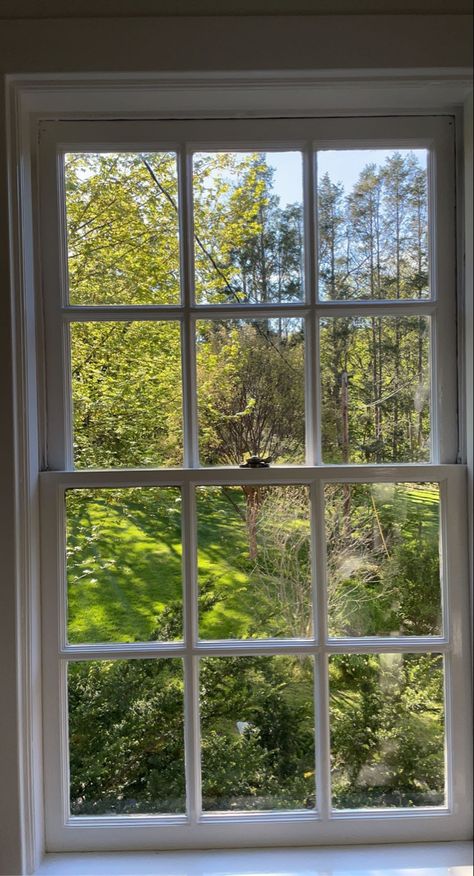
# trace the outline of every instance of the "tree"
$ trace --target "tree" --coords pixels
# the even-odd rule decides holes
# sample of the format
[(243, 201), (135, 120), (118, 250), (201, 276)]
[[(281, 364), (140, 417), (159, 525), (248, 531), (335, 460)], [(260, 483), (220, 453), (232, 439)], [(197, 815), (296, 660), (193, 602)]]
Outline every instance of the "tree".
[[(69, 674), (72, 798), (75, 812), (183, 810), (182, 679), (178, 660), (74, 664)], [(178, 188), (174, 155), (160, 154), (69, 155), (66, 176), (71, 301), (76, 304), (170, 304), (179, 302)], [(314, 803), (312, 694), (308, 664), (238, 657), (205, 663), (202, 692), (204, 787), (211, 805), (304, 806)], [(75, 459), (79, 466), (164, 465), (182, 464), (181, 343), (179, 321), (165, 318), (159, 322), (85, 322), (72, 325), (71, 340)], [(421, 317), (384, 318), (360, 315), (353, 318), (325, 316), (319, 328), (324, 460), (328, 462), (419, 460), (426, 458), (429, 427), (427, 384), (429, 345), (427, 320)], [(394, 805), (394, 800), (437, 799), (441, 793), (440, 743), (442, 702), (437, 665), (407, 660), (390, 668), (373, 655), (330, 659), (333, 690), (332, 735), (336, 801), (353, 805)], [(200, 451), (202, 463), (238, 465), (249, 454), (272, 457), (274, 463), (304, 461), (304, 339), (301, 319), (238, 319), (197, 320), (197, 373)], [(263, 153), (198, 153), (194, 158), (194, 238), (197, 298), (200, 303), (287, 302), (302, 300), (302, 207), (297, 203), (281, 207), (274, 189), (272, 170)], [(318, 190), (320, 290), (328, 300), (422, 297), (427, 293), (426, 176), (415, 157), (394, 154), (381, 169), (368, 164), (350, 193), (323, 175)], [(422, 509), (413, 507), (398, 517), (361, 487), (343, 486), (339, 496), (326, 497), (326, 513), (335, 527), (328, 532), (331, 613), (336, 635), (372, 630), (437, 630), (437, 535), (428, 539)], [(256, 585), (248, 596), (254, 616), (266, 615), (271, 630), (309, 635), (310, 579), (309, 524), (302, 487), (282, 492), (244, 486), (248, 552), (238, 573), (253, 572)], [(172, 601), (156, 619), (154, 637), (178, 637), (181, 603)], [(199, 594), (202, 613), (217, 602), (216, 586)], [(401, 715), (408, 726), (406, 746), (397, 732)], [(77, 504), (76, 535), (88, 525)], [(416, 691), (418, 682), (426, 691), (420, 699)], [(158, 741), (155, 727), (161, 723), (164, 729)]]

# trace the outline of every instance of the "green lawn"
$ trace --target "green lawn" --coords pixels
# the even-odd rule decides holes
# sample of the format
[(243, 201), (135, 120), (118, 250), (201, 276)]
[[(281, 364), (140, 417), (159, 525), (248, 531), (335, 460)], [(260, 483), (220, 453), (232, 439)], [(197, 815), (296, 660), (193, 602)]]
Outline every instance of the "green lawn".
[[(70, 643), (148, 641), (156, 635), (157, 620), (164, 611), (172, 615), (172, 639), (182, 639), (181, 497), (178, 488), (155, 488), (79, 491), (67, 495), (68, 543), (67, 573), (68, 581), (68, 630)], [(247, 593), (250, 565), (243, 521), (237, 510), (220, 492), (212, 491), (212, 496), (199, 496), (199, 581), (202, 605), (201, 636), (209, 638), (244, 635), (253, 618), (253, 609)], [(243, 506), (243, 501), (235, 490), (237, 500)]]
[[(166, 619), (166, 638), (182, 639), (181, 497), (179, 488), (150, 488), (106, 489), (70, 491), (66, 498), (68, 549), (67, 566), (68, 588), (68, 632), (70, 643), (145, 641), (163, 637), (163, 623)], [(275, 634), (273, 620), (263, 597), (255, 565), (250, 561), (245, 520), (245, 500), (240, 488), (201, 488), (197, 494), (198, 526), (198, 578), (200, 601), (199, 629), (201, 637), (210, 639)], [(403, 515), (404, 532), (410, 541), (435, 537), (438, 530), (439, 501), (437, 489), (406, 486), (398, 504), (398, 512)]]

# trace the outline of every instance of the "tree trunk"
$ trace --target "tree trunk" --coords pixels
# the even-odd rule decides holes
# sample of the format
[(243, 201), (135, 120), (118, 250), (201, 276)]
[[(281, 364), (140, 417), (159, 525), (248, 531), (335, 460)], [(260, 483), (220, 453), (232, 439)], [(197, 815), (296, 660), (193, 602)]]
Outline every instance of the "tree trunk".
[(249, 551), (249, 557), (252, 561), (256, 561), (258, 552), (257, 545), (257, 531), (258, 513), (261, 501), (261, 491), (258, 487), (246, 486), (242, 486), (246, 499), (246, 523)]
[[(343, 463), (349, 463), (349, 427), (348, 374), (345, 369), (341, 375), (341, 403), (342, 425), (342, 449)], [(344, 499), (343, 502), (344, 524), (344, 534), (346, 538), (350, 538), (351, 528), (350, 516), (351, 514), (351, 485), (346, 483), (343, 486)]]

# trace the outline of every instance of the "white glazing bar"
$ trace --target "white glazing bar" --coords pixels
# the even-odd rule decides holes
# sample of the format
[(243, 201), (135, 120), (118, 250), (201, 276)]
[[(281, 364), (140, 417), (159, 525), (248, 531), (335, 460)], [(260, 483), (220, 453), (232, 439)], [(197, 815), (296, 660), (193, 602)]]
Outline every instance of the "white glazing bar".
[(48, 832), (56, 820), (64, 821), (64, 801), (68, 794), (67, 780), (67, 711), (64, 693), (64, 666), (58, 658), (58, 646), (61, 640), (61, 614), (64, 608), (59, 595), (59, 581), (60, 553), (64, 547), (64, 534), (60, 512), (62, 493), (60, 487), (53, 482), (41, 483), (40, 498), (43, 525), (42, 530), (41, 562), (43, 619), (42, 628), (42, 652), (44, 660), (42, 671), (42, 704), (45, 727), (43, 750), (45, 761), (45, 788), (46, 816), (45, 827)]
[(333, 654), (341, 653), (368, 654), (381, 652), (386, 653), (419, 653), (428, 652), (445, 653), (450, 647), (448, 641), (442, 637), (413, 637), (376, 638), (378, 637), (354, 639), (355, 638), (338, 640), (330, 639), (326, 646), (327, 652)]
[[(143, 815), (139, 816), (131, 814), (124, 815), (104, 816), (97, 815), (91, 816), (70, 816), (65, 823), (69, 829), (73, 828), (81, 830), (91, 829), (94, 831), (109, 828), (122, 831), (126, 828), (131, 828), (134, 833), (139, 827), (144, 827), (148, 830), (154, 830), (158, 828), (175, 827), (179, 826), (184, 827), (189, 821), (187, 816), (174, 813), (169, 815), (163, 814), (157, 816), (149, 815)], [(92, 876), (97, 876), (103, 867), (99, 864)], [(119, 874), (122, 868), (121, 863), (114, 872)], [(127, 876), (131, 873), (129, 869)]]
[(429, 397), (430, 409), (430, 460), (434, 463), (439, 463), (440, 459), (440, 432), (441, 428), (440, 417), (440, 401), (437, 390), (438, 386), (438, 363), (439, 359), (438, 340), (438, 320), (439, 314), (435, 313), (432, 317), (430, 322), (429, 343), (429, 377), (430, 393)]
[(326, 552), (324, 522), (324, 488), (322, 483), (316, 483), (311, 486), (312, 512), (314, 518), (312, 547), (315, 555), (316, 597), (316, 629), (321, 648), (317, 662), (317, 672), (315, 689), (316, 703), (316, 765), (317, 787), (317, 806), (320, 817), (325, 821), (329, 818), (330, 806), (330, 752), (328, 690), (328, 662), (323, 646), (327, 639), (327, 606), (326, 583)]
[(320, 316), (321, 306), (319, 302), (319, 221), (318, 198), (318, 152), (314, 149), (312, 162), (313, 174), (312, 201), (312, 209), (314, 225), (314, 305), (313, 317), (314, 351), (315, 357), (314, 361), (315, 401), (315, 419), (314, 423), (315, 435), (315, 464), (322, 465), (322, 440), (321, 385), (321, 371)]
[(309, 810), (302, 810), (282, 810), (234, 812), (235, 811), (227, 812), (203, 813), (199, 823), (203, 824), (242, 824), (284, 822), (319, 822), (320, 818), (316, 812)]
[(438, 482), (450, 477), (453, 472), (460, 471), (466, 475), (466, 466), (408, 463), (386, 465), (366, 464), (357, 465), (293, 466), (276, 466), (269, 469), (256, 469), (222, 466), (195, 469), (181, 468), (146, 469), (68, 470), (40, 472), (41, 481), (54, 483), (67, 489), (145, 486), (179, 486), (189, 483), (197, 485), (243, 485), (306, 484), (318, 481), (340, 483), (373, 483)]
[[(415, 819), (439, 817), (446, 817), (449, 811), (446, 806), (432, 807), (399, 807), (391, 809), (375, 808), (348, 809), (346, 810), (332, 810), (331, 815), (331, 821), (365, 821), (372, 825), (372, 832), (376, 829), (376, 824), (382, 820), (393, 820), (397, 821), (403, 818)], [(420, 870), (420, 876), (432, 876), (439, 871), (430, 868), (431, 872), (426, 873), (426, 870)], [(393, 870), (389, 870), (386, 876), (393, 874)], [(397, 875), (401, 872), (398, 868), (394, 871)], [(411, 842), (417, 842), (415, 834)], [(412, 869), (404, 872), (413, 873)], [(369, 839), (373, 842), (373, 834)], [(462, 872), (458, 876), (466, 876)], [(417, 826), (415, 821), (414, 828)], [(448, 875), (451, 876), (451, 870)]]
[(59, 694), (60, 713), (61, 717), (60, 735), (61, 739), (60, 746), (61, 795), (61, 807), (63, 820), (66, 821), (70, 816), (71, 781), (70, 758), (69, 715), (68, 661), (60, 661), (59, 668), (60, 689)]
[(450, 647), (446, 639), (435, 637), (361, 638), (360, 640), (352, 639), (329, 640), (327, 644), (318, 645), (314, 640), (271, 639), (267, 640), (262, 639), (202, 641), (189, 648), (181, 643), (156, 642), (150, 643), (129, 643), (66, 646), (58, 652), (60, 657), (75, 661), (95, 659), (144, 659), (152, 657), (185, 657), (190, 653), (194, 658), (207, 656), (256, 655), (275, 655), (289, 653), (297, 654), (344, 653), (364, 654), (377, 653), (420, 653), (427, 652), (446, 653)]
[(47, 404), (45, 413), (47, 426), (47, 444), (44, 455), (47, 465), (52, 468), (69, 468), (71, 464), (69, 416), (67, 417), (69, 384), (67, 373), (69, 369), (65, 346), (65, 331), (61, 314), (61, 306), (66, 297), (67, 268), (65, 262), (66, 249), (63, 235), (65, 202), (62, 157), (58, 156), (55, 144), (47, 141), (41, 131), (40, 152), (42, 168), (40, 183), (40, 212), (42, 267), (42, 286), (45, 292), (43, 302), (44, 324), (44, 344), (48, 351), (48, 356), (42, 356), (42, 364), (45, 370)]
[(313, 639), (304, 640), (300, 639), (244, 639), (240, 640), (230, 639), (228, 640), (203, 640), (196, 644), (193, 652), (202, 656), (214, 655), (223, 656), (235, 654), (242, 656), (254, 654), (271, 655), (283, 654), (289, 652), (297, 654), (312, 654), (317, 647)]
[(69, 306), (62, 309), (64, 320), (68, 322), (73, 322), (130, 321), (161, 321), (182, 319), (185, 310), (182, 306), (166, 305), (134, 306), (112, 305), (96, 305), (94, 306)]
[(56, 493), (57, 499), (56, 519), (58, 538), (56, 552), (57, 550), (57, 610), (58, 638), (60, 649), (65, 651), (68, 641), (68, 589), (66, 559), (67, 543), (67, 528), (65, 492), (61, 487)]
[(432, 148), (428, 148), (426, 158), (427, 164), (426, 168), (427, 174), (426, 180), (428, 237), (428, 280), (430, 296), (432, 300), (436, 301), (438, 297), (438, 293), (436, 273), (436, 214), (437, 210), (436, 171), (436, 155)]
[(448, 547), (448, 540), (449, 522), (448, 515), (449, 511), (448, 482), (445, 480), (439, 483), (439, 562), (440, 584), (441, 606), (441, 629), (444, 636), (450, 641), (452, 641), (451, 631), (451, 617), (449, 591), (450, 591), (450, 577), (448, 567), (448, 560), (449, 556)]
[(472, 608), (469, 604), (469, 574), (467, 562), (467, 547), (470, 534), (468, 526), (466, 483), (466, 466), (451, 466), (451, 475), (442, 486), (442, 508), (444, 503), (442, 523), (444, 559), (443, 564), (446, 573), (450, 610), (446, 618), (446, 631), (450, 642), (450, 652), (446, 660), (446, 679), (445, 686), (446, 708), (446, 749), (449, 773), (448, 794), (450, 805), (459, 807), (472, 822), (473, 801), (471, 780), (472, 774), (472, 740), (473, 736), (472, 717), (472, 690), (468, 680), (467, 666), (472, 664), (472, 657), (469, 653), (472, 640)]
[(444, 766), (445, 788), (445, 803), (447, 807), (451, 809), (453, 802), (453, 733), (452, 684), (452, 675), (451, 656), (449, 652), (444, 654), (443, 665), (443, 677), (444, 681), (443, 686), (445, 723), (444, 732)]
[(185, 657), (187, 652), (183, 643), (165, 642), (138, 642), (124, 643), (107, 643), (76, 645), (66, 646), (59, 651), (59, 656), (75, 661), (100, 659), (107, 660), (124, 659), (173, 658)]
[(308, 144), (303, 155), (303, 183), (304, 229), (305, 233), (304, 242), (305, 296), (310, 308), (305, 321), (305, 400), (306, 422), (306, 460), (308, 464), (313, 465), (317, 464), (319, 439), (318, 435), (317, 394), (318, 368), (317, 370), (318, 354), (315, 305), (317, 293), (317, 261), (316, 238), (315, 191), (315, 179), (312, 144)]
[[(122, 305), (66, 306), (60, 309), (66, 322), (129, 321), (162, 321), (179, 319), (188, 313), (197, 318), (216, 319), (232, 318), (253, 319), (257, 316), (268, 318), (300, 318), (313, 312), (313, 308), (307, 304), (290, 303), (286, 304), (271, 303), (267, 304), (255, 304), (243, 303), (239, 305), (231, 304), (199, 304), (191, 305), (187, 308), (177, 305)], [(320, 316), (396, 316), (418, 315), (429, 316), (436, 312), (436, 303), (426, 300), (399, 299), (401, 300), (361, 300), (325, 301), (318, 304), (318, 312)], [(305, 277), (310, 271), (315, 281), (315, 269), (310, 267), (316, 257), (315, 246), (305, 256)], [(315, 233), (314, 222), (311, 224)]]
[(70, 322), (105, 321), (144, 321), (148, 320), (157, 321), (176, 320), (190, 315), (204, 319), (245, 318), (253, 319), (260, 315), (266, 318), (284, 318), (301, 317), (308, 313), (308, 307), (304, 304), (279, 304), (275, 303), (265, 304), (238, 304), (224, 305), (198, 304), (187, 307), (178, 305), (106, 305), (84, 306), (68, 306), (61, 309), (65, 320)]
[(360, 300), (326, 301), (318, 303), (318, 310), (319, 316), (347, 317), (380, 316), (414, 316), (418, 315), (429, 316), (436, 312), (436, 304), (428, 300), (418, 300), (400, 299), (398, 300)]
[(191, 309), (194, 298), (194, 262), (192, 200), (192, 158), (188, 153), (184, 143), (179, 151), (179, 204), (181, 280), (183, 310), (182, 337), (183, 413), (184, 454), (185, 465), (192, 467), (198, 465), (197, 430), (196, 385), (195, 340), (194, 327), (191, 317)]
[(199, 706), (198, 669), (197, 659), (194, 655), (194, 647), (197, 637), (197, 594), (196, 565), (197, 561), (196, 540), (196, 515), (195, 492), (192, 484), (187, 484), (183, 489), (183, 509), (182, 532), (183, 558), (183, 590), (185, 653), (184, 659), (185, 675), (185, 700), (184, 704), (185, 726), (185, 761), (187, 812), (192, 823), (196, 823), (201, 813)]
[(429, 202), (430, 244), (430, 262), (432, 293), (437, 302), (436, 317), (433, 321), (432, 332), (432, 412), (435, 444), (433, 462), (457, 462), (459, 444), (458, 431), (457, 367), (456, 356), (456, 287), (455, 236), (454, 120), (448, 117), (438, 121), (439, 131), (435, 149), (430, 150), (428, 161), (428, 178), (431, 197)]

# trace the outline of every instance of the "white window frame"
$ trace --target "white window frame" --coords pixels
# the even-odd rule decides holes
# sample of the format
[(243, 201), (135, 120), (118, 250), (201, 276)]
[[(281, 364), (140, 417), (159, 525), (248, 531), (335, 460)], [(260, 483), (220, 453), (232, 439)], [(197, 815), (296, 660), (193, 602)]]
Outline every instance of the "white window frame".
[[(465, 469), (457, 461), (457, 443), (452, 426), (456, 418), (455, 390), (454, 267), (453, 244), (449, 243), (446, 259), (441, 259), (445, 273), (438, 274), (437, 288), (445, 290), (437, 302), (421, 302), (428, 312), (438, 311), (437, 328), (433, 333), (433, 350), (437, 349), (438, 374), (441, 388), (433, 403), (440, 397), (454, 416), (443, 416), (440, 434), (435, 442), (440, 451), (431, 465), (415, 466), (349, 466), (311, 466), (295, 472), (293, 467), (272, 468), (271, 483), (312, 482), (312, 491), (319, 494), (324, 480), (437, 480), (441, 484), (443, 545), (450, 544), (450, 551), (443, 551), (443, 587), (450, 581), (450, 609), (444, 637), (430, 641), (438, 652), (450, 653), (452, 683), (448, 686), (447, 697), (457, 721), (447, 721), (448, 754), (452, 761), (452, 786), (448, 791), (448, 806), (442, 811), (339, 813), (330, 819), (311, 816), (305, 819), (245, 816), (230, 824), (224, 815), (210, 818), (206, 824), (186, 825), (186, 833), (178, 829), (181, 825), (168, 823), (166, 830), (162, 819), (136, 819), (129, 830), (120, 818), (85, 824), (79, 827), (65, 820), (61, 797), (55, 793), (63, 779), (56, 770), (47, 769), (53, 783), (53, 809), (59, 817), (47, 826), (47, 846), (49, 850), (189, 848), (231, 845), (245, 845), (417, 840), (466, 838), (470, 829), (470, 801), (469, 688), (466, 678), (468, 627), (464, 493)], [(41, 474), (42, 503), (46, 511), (45, 539), (42, 554), (48, 572), (64, 565), (54, 536), (62, 529), (60, 496), (68, 486), (79, 486), (78, 474), (85, 485), (105, 486), (102, 476), (95, 472), (73, 472), (62, 469)], [(453, 169), (450, 154), (447, 166), (441, 163), (442, 197), (432, 212), (437, 241), (453, 241)], [(388, 145), (426, 145), (429, 124), (453, 124), (445, 118), (419, 120), (400, 118), (383, 120), (384, 136), (392, 124), (399, 136), (385, 138)], [(20, 171), (22, 193), (31, 192), (31, 165), (34, 177), (38, 118), (47, 117), (50, 110), (37, 115), (28, 111), (28, 128), (19, 128), (14, 134), (17, 144), (27, 145), (33, 163)], [(200, 469), (198, 473), (191, 466), (187, 472), (180, 470), (179, 483), (186, 481), (186, 491), (196, 480), (200, 483), (242, 483), (242, 473)], [(113, 484), (130, 485), (170, 482), (168, 473), (138, 473), (113, 472)], [(22, 225), (25, 277), (33, 279), (25, 264), (34, 252), (39, 260), (36, 235)], [(48, 721), (50, 701), (58, 701), (57, 672), (51, 677), (46, 671), (44, 682), (44, 711)], [(58, 664), (58, 649), (49, 634), (55, 623), (46, 623), (44, 647), (46, 665)], [(58, 734), (50, 735), (48, 725), (45, 734), (45, 763), (56, 758)], [(379, 121), (366, 119), (363, 123), (380, 135), (362, 138), (372, 145), (382, 145)], [(36, 633), (31, 615), (36, 597), (31, 592), (27, 600), (32, 631)], [(38, 736), (32, 735), (30, 752), (40, 758)], [(30, 448), (32, 466), (41, 449), (42, 441)], [(347, 122), (333, 119), (330, 125), (339, 126), (338, 143)], [(34, 309), (25, 315), (25, 330), (31, 329)], [(35, 378), (42, 411), (44, 398), (41, 383)], [(427, 643), (410, 640), (415, 650), (424, 650)], [(330, 145), (335, 139), (319, 137), (317, 143)], [(448, 335), (441, 344), (440, 325), (447, 329)], [(394, 648), (390, 639), (391, 650), (412, 650), (400, 642), (400, 648)], [(84, 102), (84, 93), (79, 98), (70, 91), (74, 102)], [(262, 473), (252, 472), (249, 476), (257, 482)], [(49, 589), (43, 607), (48, 615)], [(325, 764), (318, 769), (328, 769), (328, 753), (326, 749)], [(64, 109), (62, 118), (75, 115)], [(393, 302), (382, 305), (389, 313)], [(373, 650), (384, 650), (382, 641)], [(50, 700), (52, 686), (57, 691)], [(28, 374), (23, 389), (27, 392)], [(29, 778), (34, 785), (34, 770)], [(351, 130), (350, 145), (355, 141)], [(336, 316), (337, 303), (331, 311)], [(35, 790), (30, 787), (30, 800)]]

